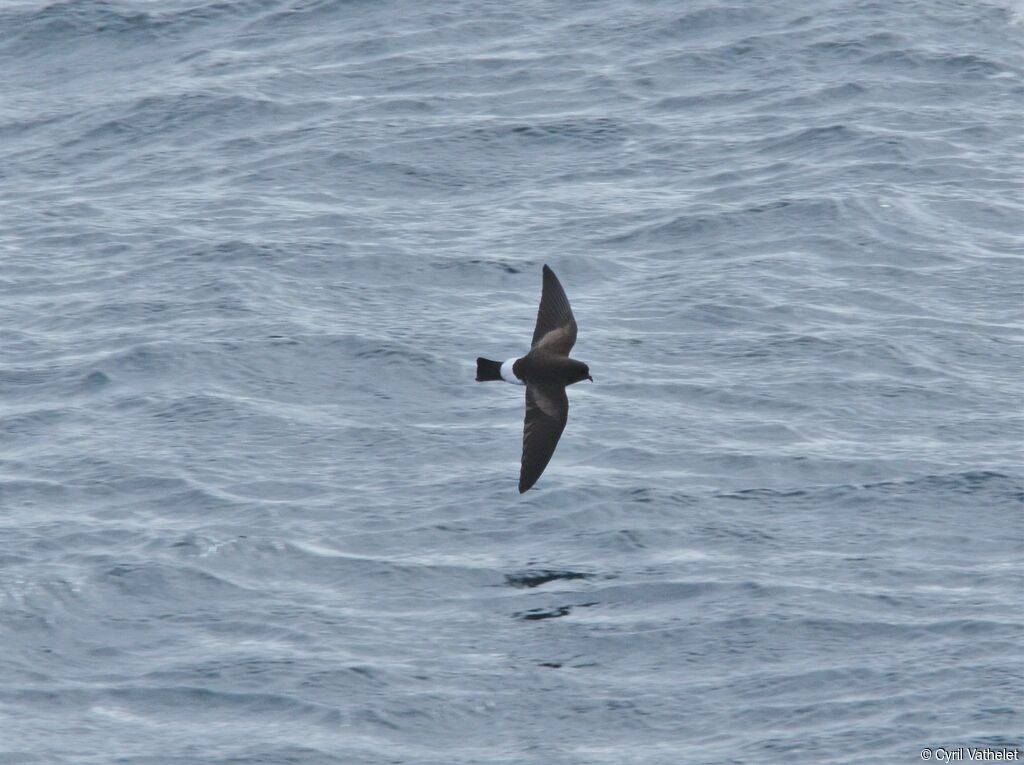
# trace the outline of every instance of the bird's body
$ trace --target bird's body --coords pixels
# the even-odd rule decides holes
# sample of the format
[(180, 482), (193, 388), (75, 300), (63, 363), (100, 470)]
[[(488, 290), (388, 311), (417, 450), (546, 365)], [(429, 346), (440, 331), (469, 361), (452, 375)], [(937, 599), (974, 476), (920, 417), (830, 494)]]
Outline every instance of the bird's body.
[(584, 363), (568, 357), (533, 349), (528, 355), (517, 360), (513, 366), (513, 371), (516, 377), (522, 380), (527, 384), (558, 384), (565, 386), (590, 378), (588, 366)]
[(568, 356), (577, 336), (577, 326), (566, 295), (553, 271), (545, 264), (542, 296), (531, 350), (525, 357), (509, 359), (503, 363), (481, 358), (477, 359), (477, 381), (501, 380), (526, 386), (526, 409), (519, 489), (521, 494), (533, 486), (549, 462), (567, 421), (568, 401), (565, 390), (567, 386), (585, 379), (592, 380), (587, 365)]

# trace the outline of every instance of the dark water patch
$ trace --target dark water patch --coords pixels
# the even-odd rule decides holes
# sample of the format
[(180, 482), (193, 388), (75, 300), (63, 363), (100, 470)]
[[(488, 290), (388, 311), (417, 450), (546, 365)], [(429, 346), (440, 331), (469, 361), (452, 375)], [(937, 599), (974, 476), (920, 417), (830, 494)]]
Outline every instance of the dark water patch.
[(570, 141), (603, 144), (609, 141), (619, 141), (623, 139), (627, 131), (618, 121), (610, 118), (590, 118), (571, 120), (546, 122), (537, 124), (508, 125), (486, 131), (482, 129), (473, 131), (485, 141), (494, 140), (501, 140), (506, 136), (527, 139), (565, 139)]
[(754, 488), (740, 490), (719, 495), (723, 498), (745, 501), (753, 500), (758, 501), (765, 499), (782, 499), (782, 500), (803, 498), (808, 494), (807, 490), (802, 489), (798, 489), (783, 491), (767, 488)]
[(512, 587), (521, 588), (534, 588), (553, 581), (564, 580), (591, 579), (595, 575), (587, 573), (564, 570), (534, 570), (515, 574), (509, 574), (505, 576), (505, 584)]
[(570, 614), (574, 608), (584, 608), (599, 605), (596, 601), (584, 603), (561, 606), (551, 609), (539, 608), (513, 614), (514, 617), (525, 621), (537, 621), (564, 617)]

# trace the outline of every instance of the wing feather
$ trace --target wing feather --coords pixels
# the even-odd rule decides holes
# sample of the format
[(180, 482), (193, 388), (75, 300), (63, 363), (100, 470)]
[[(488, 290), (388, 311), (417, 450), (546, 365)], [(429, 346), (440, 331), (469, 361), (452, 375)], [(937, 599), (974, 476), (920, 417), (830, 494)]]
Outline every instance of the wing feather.
[(577, 325), (565, 292), (553, 271), (546, 264), (543, 268), (543, 282), (542, 295), (531, 347), (549, 352), (567, 356), (574, 345), (577, 335)]

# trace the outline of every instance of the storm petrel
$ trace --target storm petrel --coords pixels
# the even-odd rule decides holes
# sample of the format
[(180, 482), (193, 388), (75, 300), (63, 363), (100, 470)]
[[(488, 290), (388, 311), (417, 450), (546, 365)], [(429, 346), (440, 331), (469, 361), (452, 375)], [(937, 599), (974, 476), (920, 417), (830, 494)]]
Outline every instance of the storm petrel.
[(508, 359), (504, 363), (477, 357), (476, 381), (503, 381), (526, 386), (526, 407), (519, 487), (519, 492), (524, 493), (536, 483), (550, 460), (566, 424), (568, 413), (567, 386), (585, 379), (593, 381), (587, 365), (568, 357), (577, 337), (577, 325), (565, 293), (554, 272), (544, 264), (542, 294), (531, 349), (525, 357)]

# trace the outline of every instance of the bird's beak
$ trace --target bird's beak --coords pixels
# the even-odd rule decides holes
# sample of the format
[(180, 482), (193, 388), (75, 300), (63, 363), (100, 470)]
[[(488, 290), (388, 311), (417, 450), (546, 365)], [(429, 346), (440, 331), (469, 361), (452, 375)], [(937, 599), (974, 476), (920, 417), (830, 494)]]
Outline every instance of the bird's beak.
[(587, 379), (592, 382), (593, 382), (593, 377), (589, 375)]

